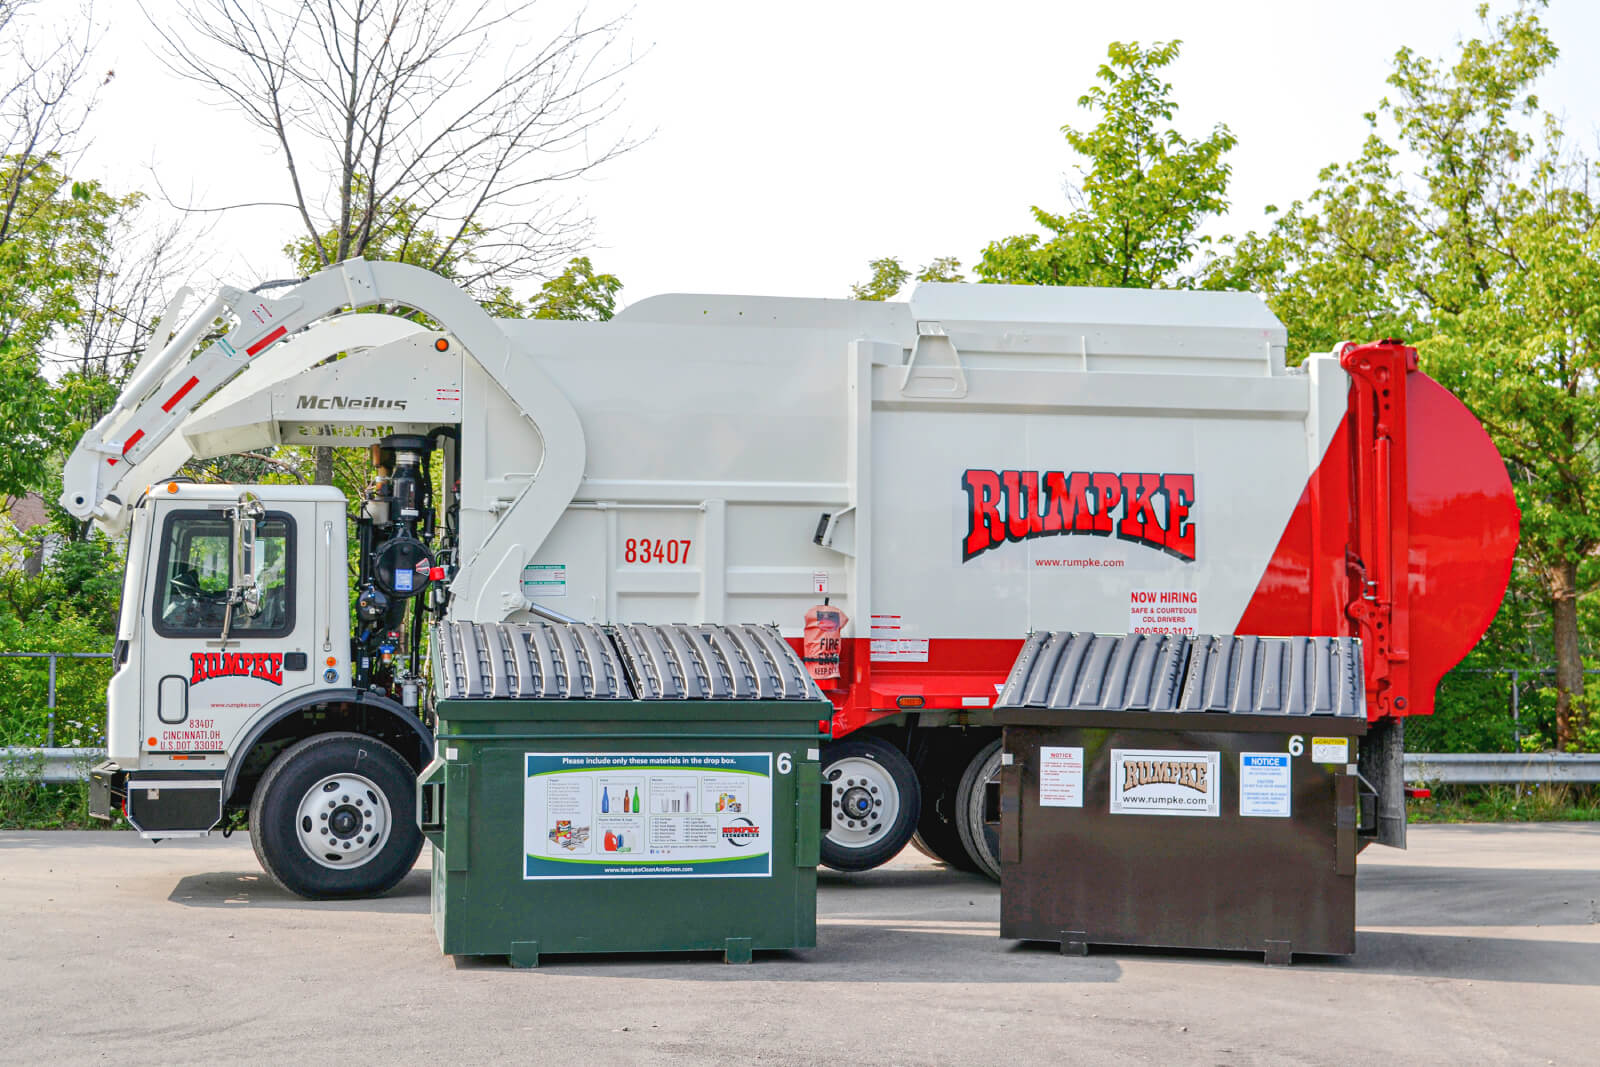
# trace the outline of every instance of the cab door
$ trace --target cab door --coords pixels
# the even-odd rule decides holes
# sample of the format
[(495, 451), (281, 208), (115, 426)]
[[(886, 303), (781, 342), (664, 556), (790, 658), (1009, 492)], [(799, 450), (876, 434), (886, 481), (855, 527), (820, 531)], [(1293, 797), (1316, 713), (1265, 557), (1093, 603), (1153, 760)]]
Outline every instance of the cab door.
[(314, 606), (299, 590), (316, 572), (309, 559), (314, 503), (278, 503), (255, 520), (254, 560), (249, 563), (260, 591), (260, 610), (251, 615), (237, 605), (229, 617), (229, 590), (235, 585), (233, 524), (228, 505), (173, 502), (160, 516), (156, 534), (157, 557), (150, 590), (151, 624), (143, 659), (142, 747), (147, 754), (200, 758), (202, 767), (214, 765), (207, 757), (222, 755), (265, 705), (311, 683), (310, 656)]

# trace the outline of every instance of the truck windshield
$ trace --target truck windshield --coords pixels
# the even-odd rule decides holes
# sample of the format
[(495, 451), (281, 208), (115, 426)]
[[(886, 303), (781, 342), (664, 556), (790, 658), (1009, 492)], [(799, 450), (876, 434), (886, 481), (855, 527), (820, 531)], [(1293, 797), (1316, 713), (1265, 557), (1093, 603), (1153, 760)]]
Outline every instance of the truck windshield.
[[(164, 527), (155, 601), (155, 629), (165, 637), (220, 636), (230, 587), (231, 523), (227, 517), (215, 511), (181, 511), (170, 514)], [(288, 635), (293, 623), (291, 534), (294, 523), (287, 515), (269, 514), (257, 523), (256, 551), (262, 562), (257, 576), (261, 592), (261, 611), (253, 617), (236, 608), (230, 632), (260, 637)]]

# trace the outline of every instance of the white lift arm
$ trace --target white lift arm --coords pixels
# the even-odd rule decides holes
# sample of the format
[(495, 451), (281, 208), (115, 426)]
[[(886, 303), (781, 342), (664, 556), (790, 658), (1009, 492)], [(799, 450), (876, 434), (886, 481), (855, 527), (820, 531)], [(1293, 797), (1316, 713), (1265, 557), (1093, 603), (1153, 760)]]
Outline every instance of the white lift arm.
[[(533, 481), (550, 490), (551, 503), (530, 509), (525, 491), (496, 525), (503, 528), (515, 510), (519, 532), (536, 546), (570, 499), (582, 476), (586, 452), (580, 421), (564, 396), (533, 359), (513, 349), (510, 340), (480, 305), (447, 279), (410, 265), (352, 259), (326, 269), (274, 298), (226, 287), (198, 310), (157, 354), (145, 356), (111, 412), (85, 433), (65, 466), (60, 503), (69, 513), (115, 532), (125, 527), (129, 510), (146, 484), (168, 476), (195, 453), (179, 432), (202, 405), (213, 411), (303, 373), (329, 355), (396, 342), (420, 328), (392, 316), (340, 314), (384, 302), (414, 308), (438, 322), (512, 399), (536, 429), (545, 453)], [(189, 359), (189, 353), (224, 313), (237, 322), (227, 334)], [(169, 306), (164, 326), (177, 309)]]
[[(199, 403), (242, 372), (276, 342), (335, 312), (374, 305), (380, 299), (368, 264), (358, 258), (320, 272), (276, 299), (225, 286), (195, 313), (157, 355), (144, 357), (111, 411), (83, 435), (65, 466), (60, 504), (78, 519), (93, 519), (114, 530), (124, 525), (131, 492), (116, 493), (134, 467), (165, 441)], [(192, 349), (224, 314), (237, 322), (227, 334), (190, 359)]]

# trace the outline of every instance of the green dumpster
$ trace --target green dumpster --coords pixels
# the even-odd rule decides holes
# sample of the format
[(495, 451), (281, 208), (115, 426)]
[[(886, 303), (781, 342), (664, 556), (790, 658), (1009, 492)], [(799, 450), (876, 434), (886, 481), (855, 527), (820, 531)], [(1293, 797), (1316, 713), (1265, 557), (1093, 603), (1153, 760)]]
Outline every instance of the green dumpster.
[(443, 623), (433, 630), (438, 754), (420, 778), (418, 819), (433, 846), (432, 915), (442, 951), (462, 955), (507, 955), (515, 966), (535, 966), (543, 954), (716, 950), (731, 962), (748, 962), (753, 950), (813, 947), (820, 820), (819, 744), (832, 710), (789, 647), (772, 628), (749, 626), (621, 626)]

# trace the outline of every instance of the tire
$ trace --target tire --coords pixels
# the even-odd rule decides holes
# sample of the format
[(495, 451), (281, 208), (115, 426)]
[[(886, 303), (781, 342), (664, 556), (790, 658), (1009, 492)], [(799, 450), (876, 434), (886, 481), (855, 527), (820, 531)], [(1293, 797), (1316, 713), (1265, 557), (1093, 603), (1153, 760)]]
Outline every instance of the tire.
[(270, 765), (257, 788), (250, 807), (249, 822), (253, 847), (264, 871), (283, 889), (309, 900), (375, 896), (390, 890), (412, 869), (424, 841), (415, 820), (415, 771), (393, 748), (373, 738), (353, 733), (328, 733), (302, 740), (283, 752)]
[(920, 786), (922, 801), (917, 828), (911, 842), (920, 852), (957, 870), (976, 871), (978, 867), (968, 854), (960, 836), (956, 818), (958, 785), (967, 762), (980, 745), (963, 732), (943, 731), (950, 735), (931, 742), (914, 764)]
[[(852, 872), (872, 869), (894, 857), (907, 845), (916, 829), (920, 810), (920, 789), (914, 769), (898, 748), (874, 736), (855, 736), (825, 746), (822, 756), (825, 799), (832, 814), (832, 827), (821, 841), (821, 863), (838, 871)], [(851, 818), (852, 807), (861, 810), (865, 817)]]
[(962, 844), (977, 869), (995, 881), (1001, 879), (1001, 867), (999, 859), (999, 806), (997, 797), (992, 795), (997, 791), (1001, 762), (1001, 741), (995, 740), (977, 751), (968, 763), (957, 788), (956, 823)]

